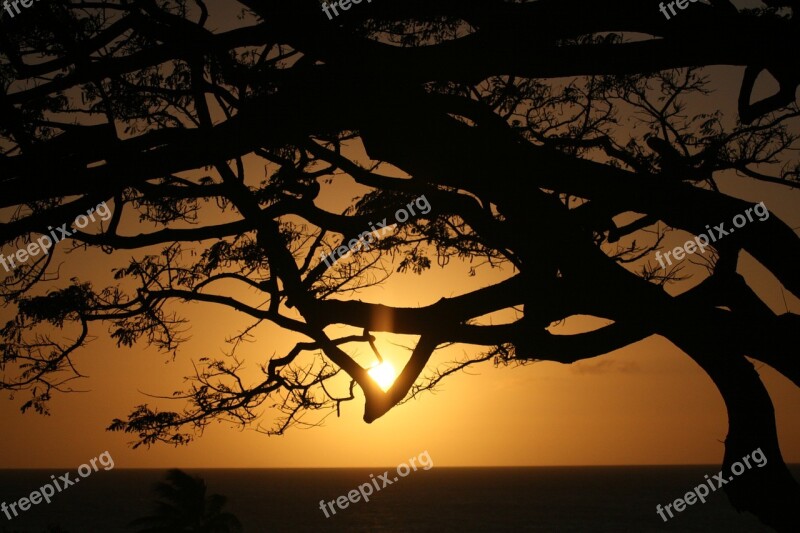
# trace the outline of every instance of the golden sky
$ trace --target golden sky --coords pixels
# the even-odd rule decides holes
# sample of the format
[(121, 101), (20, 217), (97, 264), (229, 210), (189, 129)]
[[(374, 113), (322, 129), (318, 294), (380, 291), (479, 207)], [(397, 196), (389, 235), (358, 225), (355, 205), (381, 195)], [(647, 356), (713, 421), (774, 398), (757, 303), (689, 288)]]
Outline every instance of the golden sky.
[[(665, 340), (657, 336), (602, 357), (571, 365), (543, 362), (521, 367), (493, 367), (489, 362), (447, 379), (436, 394), (429, 393), (396, 408), (369, 426), (362, 421), (363, 400), (343, 404), (341, 417), (329, 416), (321, 428), (291, 430), (280, 438), (213, 423), (193, 445), (176, 448), (162, 446), (132, 450), (126, 445), (129, 436), (103, 431), (113, 418), (126, 416), (133, 406), (147, 401), (178, 410), (180, 406), (149, 398), (144, 394), (167, 395), (182, 387), (182, 377), (191, 373), (191, 358), (221, 356), (225, 338), (249, 324), (244, 316), (206, 304), (174, 305), (191, 323), (190, 338), (175, 361), (141, 345), (118, 349), (100, 326), (93, 332), (97, 337), (74, 358), (83, 373), (91, 377), (75, 385), (89, 392), (55, 396), (51, 404), (52, 416), (20, 415), (18, 407), (27, 399), (24, 394), (0, 403), (4, 431), (0, 444), (0, 468), (73, 467), (108, 449), (118, 468), (179, 467), (332, 467), (389, 465), (427, 449), (436, 466), (697, 464), (722, 462), (727, 423), (723, 402), (712, 382), (694, 362)], [(470, 265), (453, 261), (444, 270), (435, 266), (421, 276), (397, 273), (386, 284), (361, 292), (359, 299), (401, 306), (426, 305), (508, 277), (512, 271), (480, 270), (475, 277), (466, 276)], [(781, 446), (786, 462), (800, 462), (800, 390), (769, 367), (755, 363), (775, 403)], [(769, 209), (793, 227), (800, 227), (800, 191), (764, 184), (754, 188), (741, 178), (729, 177), (721, 181), (722, 191), (755, 202), (764, 201)], [(74, 275), (102, 286), (112, 283), (110, 269), (141, 251), (125, 251), (106, 256), (95, 250), (72, 254), (61, 268), (63, 281)], [(800, 313), (800, 302), (786, 293), (749, 255), (740, 271), (774, 311)], [(257, 341), (244, 349), (249, 368), (292, 346), (294, 340), (276, 327), (260, 328)], [(741, 69), (718, 68), (708, 70), (717, 77), (719, 90), (713, 100), (720, 108), (734, 105)], [(415, 339), (377, 334), (380, 352), (399, 370), (409, 354), (396, 344), (411, 344)], [(323, 190), (331, 207), (352, 198), (355, 187), (341, 180)], [(475, 351), (473, 346), (455, 346), (439, 351), (433, 361), (445, 362)], [(593, 328), (598, 321), (576, 317), (555, 332), (573, 332)], [(362, 348), (361, 363), (368, 367), (371, 355)], [(0, 312), (3, 322), (11, 317)]]
[[(427, 449), (438, 465), (591, 465), (717, 463), (721, 460), (727, 424), (723, 403), (711, 381), (693, 361), (661, 337), (653, 337), (611, 354), (571, 365), (543, 362), (523, 367), (493, 367), (489, 362), (447, 379), (436, 394), (426, 393), (369, 425), (361, 421), (363, 400), (343, 404), (341, 417), (330, 416), (321, 428), (291, 430), (283, 437), (268, 437), (251, 430), (240, 431), (223, 424), (210, 426), (203, 437), (187, 447), (127, 448), (125, 435), (103, 431), (114, 417), (124, 417), (135, 404), (155, 401), (143, 394), (168, 395), (182, 386), (182, 377), (192, 372), (190, 359), (221, 355), (225, 338), (249, 324), (245, 316), (206, 304), (174, 305), (191, 323), (190, 338), (174, 362), (154, 349), (116, 347), (99, 326), (94, 332), (97, 337), (74, 358), (82, 372), (91, 377), (75, 385), (90, 392), (56, 396), (52, 403), (53, 416), (21, 415), (17, 409), (24, 396), (0, 403), (5, 436), (0, 443), (0, 467), (68, 467), (108, 449), (120, 467), (329, 467), (386, 465)], [(511, 272), (479, 270), (476, 277), (467, 277), (468, 265), (454, 261), (442, 270), (436, 266), (422, 275), (396, 274), (383, 286), (364, 290), (358, 299), (402, 306), (425, 305), (507, 277)], [(781, 446), (787, 462), (800, 462), (800, 392), (786, 379), (758, 362), (760, 372), (775, 402)], [(122, 265), (131, 252), (118, 252), (109, 257), (93, 250), (74, 254), (62, 267), (63, 280), (74, 274), (99, 286), (111, 283), (110, 268)], [(748, 197), (742, 180), (730, 179), (726, 187), (729, 192), (765, 204), (793, 227), (800, 226), (800, 215), (795, 208), (800, 193), (773, 186), (760, 187), (764, 194)], [(777, 311), (799, 311), (800, 305), (750, 258), (745, 272), (759, 294)], [(257, 342), (244, 347), (249, 370), (271, 355), (290, 349), (292, 340), (276, 327), (259, 328)], [(410, 345), (414, 339), (378, 334), (378, 349), (399, 370), (409, 353), (396, 345)], [(439, 352), (433, 361), (445, 362), (475, 351), (473, 346), (453, 346)], [(573, 332), (597, 327), (597, 319), (569, 319), (558, 332)], [(360, 347), (360, 362), (368, 367), (373, 361), (367, 351)], [(351, 193), (338, 195), (335, 184), (322, 191), (347, 200)], [(164, 401), (154, 400), (164, 408), (179, 408)]]

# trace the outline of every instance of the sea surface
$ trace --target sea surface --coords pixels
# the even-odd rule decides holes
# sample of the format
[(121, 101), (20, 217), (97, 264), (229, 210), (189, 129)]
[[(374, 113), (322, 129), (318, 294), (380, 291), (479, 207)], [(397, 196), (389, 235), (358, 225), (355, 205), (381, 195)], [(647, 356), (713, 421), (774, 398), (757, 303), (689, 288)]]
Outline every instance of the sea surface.
[[(606, 532), (690, 531), (695, 532), (771, 532), (750, 515), (737, 515), (721, 491), (713, 492), (704, 505), (697, 502), (665, 523), (656, 512), (656, 505), (672, 502), (719, 470), (719, 465), (659, 467), (601, 467), (435, 468), (413, 472), (373, 494), (369, 502), (360, 501), (326, 519), (319, 507), (321, 499), (331, 500), (382, 474), (385, 469), (295, 469), (185, 470), (206, 480), (210, 492), (227, 496), (227, 510), (238, 516), (246, 532), (301, 532), (310, 531), (385, 532), (427, 531), (463, 533), (477, 531)], [(48, 525), (59, 525), (62, 532), (136, 532), (127, 526), (132, 519), (150, 514), (153, 497), (152, 486), (164, 478), (165, 470), (101, 470), (55, 496), (50, 504), (40, 503), (11, 521), (0, 513), (0, 532), (44, 532)], [(0, 502), (16, 501), (50, 480), (50, 475), (65, 473), (48, 470), (0, 470)], [(792, 467), (796, 477), (800, 475), (800, 466)], [(389, 480), (397, 474), (392, 468)]]

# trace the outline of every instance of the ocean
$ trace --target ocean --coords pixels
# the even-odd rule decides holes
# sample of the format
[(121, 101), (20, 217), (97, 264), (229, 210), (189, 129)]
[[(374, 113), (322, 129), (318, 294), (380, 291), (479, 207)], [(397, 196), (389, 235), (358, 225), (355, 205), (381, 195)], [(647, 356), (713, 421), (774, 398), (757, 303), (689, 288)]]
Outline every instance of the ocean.
[[(721, 491), (713, 492), (705, 504), (695, 503), (665, 523), (656, 512), (656, 505), (670, 503), (719, 470), (719, 465), (700, 466), (455, 468), (435, 467), (426, 471), (419, 469), (374, 493), (369, 502), (358, 501), (327, 519), (320, 509), (320, 500), (332, 501), (385, 472), (379, 468), (339, 469), (189, 469), (185, 472), (203, 477), (211, 493), (223, 494), (229, 500), (225, 509), (237, 515), (246, 532), (302, 532), (309, 531), (378, 532), (434, 531), (438, 532), (509, 531), (564, 532), (646, 532), (650, 531), (723, 532), (729, 533), (771, 531), (749, 515), (738, 515)], [(135, 518), (150, 514), (153, 497), (152, 486), (164, 478), (165, 470), (100, 470), (56, 495), (50, 505), (42, 502), (10, 521), (0, 513), (0, 532), (41, 533), (50, 525), (60, 525), (62, 533), (135, 532), (126, 525)], [(39, 470), (0, 470), (0, 502), (13, 502), (66, 471)], [(800, 471), (796, 465), (792, 470), (797, 477)], [(390, 481), (397, 474), (390, 469)]]

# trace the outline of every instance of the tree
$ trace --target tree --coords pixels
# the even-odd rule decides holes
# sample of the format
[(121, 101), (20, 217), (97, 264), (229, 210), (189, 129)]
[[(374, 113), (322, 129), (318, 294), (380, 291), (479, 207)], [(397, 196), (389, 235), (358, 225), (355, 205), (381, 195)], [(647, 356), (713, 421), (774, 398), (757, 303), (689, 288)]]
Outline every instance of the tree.
[(177, 531), (200, 533), (223, 533), (242, 532), (242, 527), (239, 521), (233, 514), (222, 511), (226, 501), (226, 497), (216, 494), (206, 496), (207, 486), (201, 478), (189, 475), (178, 469), (170, 469), (166, 475), (166, 481), (156, 484), (155, 491), (158, 497), (153, 515), (134, 520), (131, 525), (136, 526), (139, 533), (173, 533)]
[[(770, 458), (768, 466), (725, 488), (734, 506), (783, 531), (793, 529), (800, 490), (780, 456), (772, 401), (748, 357), (767, 364), (800, 386), (800, 364), (790, 348), (798, 342), (798, 315), (773, 313), (736, 270), (743, 251), (753, 255), (793, 295), (800, 296), (800, 276), (788, 258), (799, 254), (798, 236), (775, 215), (713, 243), (714, 257), (700, 283), (673, 296), (664, 287), (682, 281), (678, 270), (660, 270), (651, 259), (669, 228), (697, 235), (753, 206), (716, 188), (718, 175), (735, 171), (754, 180), (798, 187), (798, 161), (790, 159), (798, 110), (793, 99), (800, 77), (795, 61), (781, 58), (798, 47), (798, 2), (773, 2), (765, 9), (738, 10), (728, 1), (714, 0), (666, 22), (654, 1), (543, 0), (526, 3), (405, 0), (363, 3), (329, 21), (315, 0), (238, 0), (244, 11), (236, 28), (212, 30), (213, 5), (206, 0), (37, 3), (35, 16), (8, 20), (2, 40), (2, 139), (0, 202), (15, 213), (0, 229), (1, 242), (22, 246), (105, 201), (114, 207), (101, 232), (77, 230), (69, 237), (76, 247), (141, 251), (116, 271), (120, 285), (102, 288), (76, 278), (44, 296), (33, 291), (52, 271), (50, 253), (17, 266), (5, 283), (4, 299), (18, 314), (3, 330), (3, 389), (33, 393), (23, 408), (46, 412), (48, 399), (81, 375), (70, 359), (96, 324), (107, 324), (120, 346), (144, 342), (174, 354), (180, 343), (181, 319), (169, 311), (171, 302), (201, 302), (249, 314), (254, 326), (231, 339), (241, 343), (261, 324), (272, 323), (302, 338), (291, 351), (264, 360), (262, 382), (251, 385), (239, 375), (239, 358), (200, 359), (190, 389), (175, 394), (186, 408), (165, 411), (143, 404), (109, 428), (137, 435), (137, 444), (184, 443), (214, 419), (254, 425), (259, 407), (273, 401), (283, 413), (271, 431), (279, 434), (313, 411), (336, 409), (360, 388), (365, 397), (364, 420), (369, 423), (458, 369), (486, 361), (517, 364), (545, 360), (567, 364), (601, 355), (655, 334), (676, 344), (709, 375), (724, 399), (729, 418), (724, 467), (759, 447)], [(355, 290), (383, 282), (394, 269), (423, 273), (434, 256), (441, 265), (453, 259), (515, 269), (507, 280), (415, 309), (358, 301)], [(350, 353), (383, 331), (418, 336), (407, 365), (385, 393)], [(736, 118), (717, 111), (690, 115), (688, 102), (711, 104), (705, 66), (734, 65), (744, 68)], [(399, 222), (390, 235), (332, 265), (319, 257), (359, 239), (375, 220), (388, 219), (423, 196), (432, 210)], [(368, 189), (342, 213), (321, 209), (322, 184), (339, 184), (345, 175)], [(484, 346), (485, 352), (422, 377), (433, 351), (448, 342)], [(607, 327), (572, 336), (552, 335), (546, 327), (578, 313), (613, 320)], [(224, 280), (255, 290), (267, 303), (258, 307), (214, 290)], [(753, 102), (756, 79), (766, 71), (779, 83), (775, 95)], [(478, 318), (502, 310), (517, 313), (511, 323), (489, 326)], [(325, 329), (336, 323), (361, 332), (337, 338)], [(348, 156), (360, 142), (373, 163)], [(72, 335), (72, 341), (52, 340), (52, 326)], [(263, 175), (252, 172), (252, 160), (267, 165)], [(332, 386), (342, 376), (350, 387)]]

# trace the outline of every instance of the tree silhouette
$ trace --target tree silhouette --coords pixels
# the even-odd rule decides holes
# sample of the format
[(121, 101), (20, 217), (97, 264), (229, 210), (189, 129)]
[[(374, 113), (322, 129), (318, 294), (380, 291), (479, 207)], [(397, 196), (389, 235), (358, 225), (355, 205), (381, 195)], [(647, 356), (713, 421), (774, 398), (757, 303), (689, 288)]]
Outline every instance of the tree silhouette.
[(189, 475), (178, 469), (170, 469), (166, 475), (166, 481), (157, 483), (155, 489), (158, 498), (155, 503), (155, 510), (153, 515), (134, 520), (130, 525), (136, 527), (138, 533), (172, 533), (176, 532), (213, 533), (227, 533), (242, 532), (242, 527), (238, 519), (232, 514), (222, 510), (226, 501), (226, 497), (216, 494), (206, 496), (207, 488), (205, 482), (199, 477)]
[[(798, 315), (773, 313), (736, 270), (743, 250), (756, 258), (790, 293), (800, 297), (800, 276), (789, 258), (798, 256), (800, 241), (777, 215), (713, 243), (714, 257), (700, 283), (673, 296), (664, 287), (683, 278), (677, 269), (662, 270), (650, 260), (669, 228), (696, 235), (752, 206), (717, 189), (717, 177), (726, 170), (759, 181), (797, 188), (799, 164), (791, 156), (800, 70), (791, 58), (800, 40), (796, 2), (773, 2), (765, 9), (739, 10), (725, 0), (712, 0), (666, 22), (654, 0), (544, 0), (526, 3), (404, 0), (364, 3), (329, 21), (315, 0), (240, 0), (225, 5), (243, 9), (236, 27), (219, 31), (211, 23), (218, 5), (208, 0), (41, 2), (20, 17), (2, 20), (0, 203), (12, 213), (0, 236), (12, 252), (107, 200), (114, 213), (99, 231), (76, 229), (69, 243), (105, 251), (133, 250), (139, 254), (115, 270), (119, 285), (103, 288), (75, 277), (44, 296), (34, 290), (57, 272), (50, 253), (18, 264), (4, 284), (4, 301), (18, 312), (2, 331), (3, 389), (33, 393), (22, 409), (46, 412), (48, 399), (82, 375), (70, 357), (102, 323), (121, 346), (144, 342), (174, 354), (181, 342), (182, 320), (171, 312), (173, 302), (200, 302), (252, 316), (254, 326), (230, 339), (237, 346), (262, 324), (275, 324), (301, 338), (290, 352), (263, 356), (261, 382), (248, 384), (235, 352), (223, 359), (200, 358), (190, 388), (175, 395), (185, 409), (162, 411), (144, 404), (109, 427), (138, 436), (136, 444), (185, 443), (214, 419), (254, 425), (261, 406), (274, 405), (282, 412), (271, 432), (307, 422), (306, 413), (337, 408), (360, 388), (365, 396), (364, 420), (370, 422), (457, 370), (484, 361), (519, 364), (543, 360), (570, 363), (602, 355), (655, 334), (669, 339), (708, 374), (725, 401), (729, 420), (724, 467), (760, 447), (770, 463), (725, 487), (732, 504), (780, 530), (796, 529), (800, 489), (781, 459), (771, 399), (748, 357), (768, 364), (799, 386)], [(443, 266), (454, 258), (484, 269), (504, 265), (514, 272), (504, 281), (421, 307), (405, 308), (356, 300), (356, 290), (381, 283), (395, 270), (421, 273), (431, 267), (433, 257)], [(408, 363), (388, 391), (381, 390), (351, 353), (374, 339), (372, 331), (418, 336)], [(691, 101), (715, 108), (704, 66), (743, 66), (737, 118), (718, 111), (689, 113)], [(433, 210), (398, 223), (388, 236), (330, 266), (320, 259), (424, 195)], [(451, 342), (486, 347), (480, 355), (423, 373), (435, 349)], [(341, 213), (319, 207), (326, 190), (349, 179), (368, 190)], [(577, 314), (606, 318), (614, 323), (587, 333), (554, 336), (547, 326)], [(253, 305), (216, 288), (233, 281), (260, 295), (263, 305)], [(767, 72), (779, 83), (776, 94), (754, 101), (756, 79)], [(478, 318), (500, 311), (514, 311), (516, 320), (495, 326)], [(363, 332), (336, 338), (326, 327), (345, 324)], [(353, 155), (362, 145), (369, 159)], [(350, 387), (334, 386), (343, 375)]]

